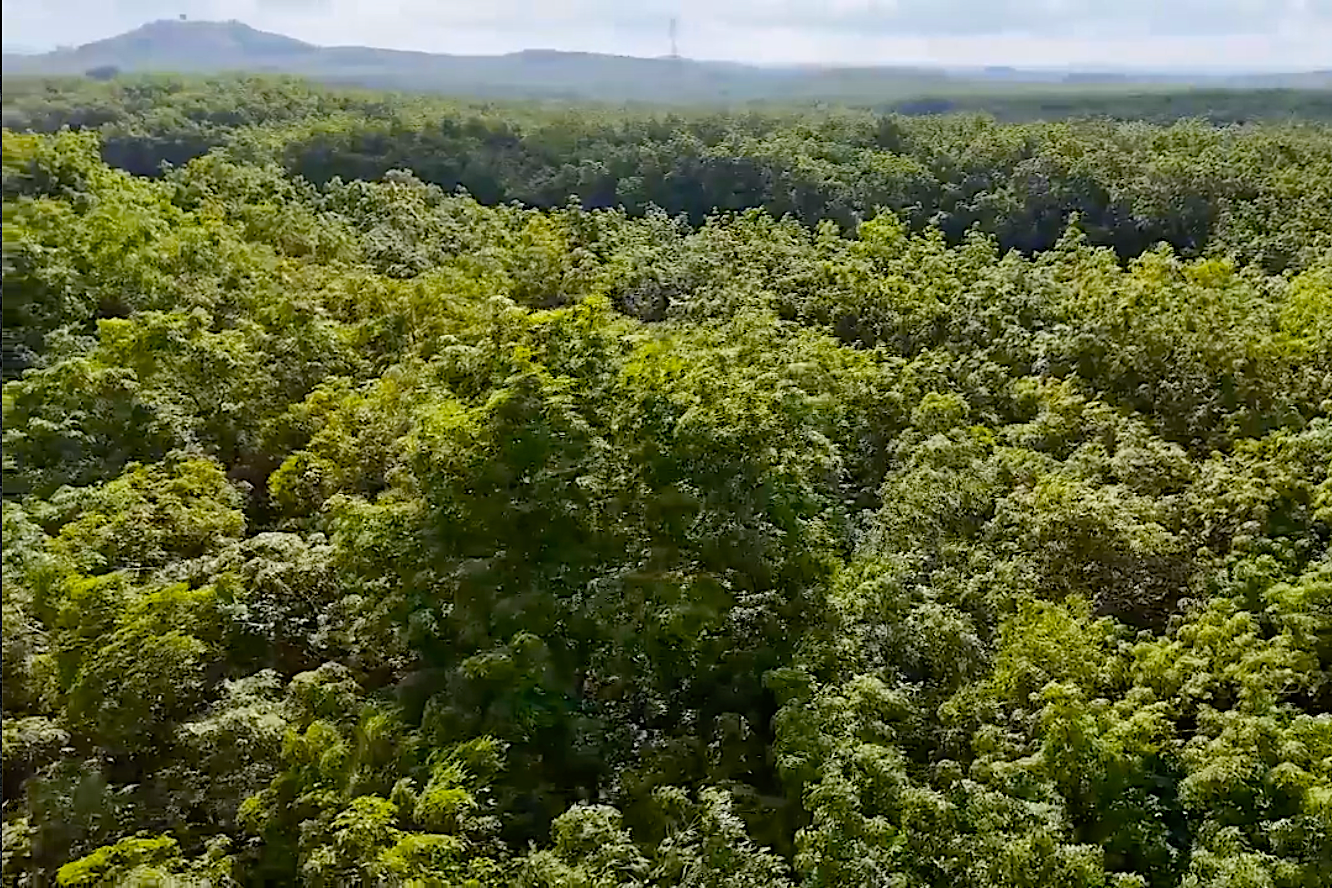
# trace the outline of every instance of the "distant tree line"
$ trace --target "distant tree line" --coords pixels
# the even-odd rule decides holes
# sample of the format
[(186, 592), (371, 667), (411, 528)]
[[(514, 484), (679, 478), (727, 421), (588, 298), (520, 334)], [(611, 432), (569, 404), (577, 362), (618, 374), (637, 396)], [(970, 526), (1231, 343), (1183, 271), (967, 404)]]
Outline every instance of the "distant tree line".
[(928, 115), (954, 113), (983, 113), (1005, 122), (1099, 118), (1127, 121), (1135, 120), (1165, 125), (1187, 119), (1202, 120), (1213, 125), (1332, 120), (1332, 90), (1299, 89), (1135, 88), (1063, 88), (1056, 90), (1034, 84), (1007, 90), (925, 96), (877, 105), (880, 112), (910, 115)]
[[(1274, 270), (1298, 267), (1332, 235), (1332, 163), (1326, 123), (1217, 126), (1193, 118), (1164, 125), (1103, 119), (1008, 124), (977, 114), (919, 117), (852, 110), (643, 110), (532, 104), (463, 103), (427, 97), (320, 88), (290, 79), (234, 78), (207, 80), (153, 77), (114, 81), (15, 81), (6, 84), (5, 121), (12, 128), (51, 133), (65, 126), (100, 131), (106, 162), (135, 174), (153, 176), (220, 146), (247, 162), (274, 163), (314, 184), (376, 178), (404, 168), (447, 191), (463, 190), (487, 205), (513, 201), (544, 208), (563, 206), (572, 198), (586, 208), (619, 207), (636, 216), (654, 206), (698, 224), (711, 213), (759, 208), (812, 225), (831, 219), (847, 230), (880, 209), (892, 210), (914, 230), (936, 227), (954, 244), (974, 228), (996, 237), (1002, 248), (1034, 253), (1053, 246), (1075, 213), (1090, 241), (1130, 258), (1164, 241), (1184, 255), (1226, 255)], [(1054, 99), (1056, 109), (1110, 117), (1150, 112), (1171, 94), (1119, 97), (1097, 92)], [(1288, 102), (1317, 110), (1328, 98), (1276, 93), (1189, 93), (1190, 102)], [(1041, 115), (1047, 98), (1015, 96), (999, 100), (1005, 116)]]

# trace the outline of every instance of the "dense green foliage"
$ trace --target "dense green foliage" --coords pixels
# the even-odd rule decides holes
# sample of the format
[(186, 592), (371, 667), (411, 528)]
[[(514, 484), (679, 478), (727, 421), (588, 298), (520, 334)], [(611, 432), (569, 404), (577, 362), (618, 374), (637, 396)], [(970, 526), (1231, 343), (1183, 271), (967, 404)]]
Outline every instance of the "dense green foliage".
[[(862, 114), (664, 116), (448, 106), (300, 86), (93, 84), (6, 107), (6, 122), (59, 133), (4, 132), (3, 880), (5, 885), (823, 886), (1153, 888), (1319, 888), (1332, 866), (1332, 134), (1318, 126), (1001, 125), (977, 117), (911, 120)], [(178, 165), (148, 179), (104, 162), (127, 147)]]
[(996, 238), (1001, 250), (1042, 251), (1055, 245), (1075, 211), (1089, 240), (1130, 259), (1165, 241), (1183, 256), (1225, 256), (1277, 271), (1304, 266), (1332, 244), (1332, 138), (1326, 125), (1306, 123), (1216, 128), (1195, 120), (1164, 126), (1102, 120), (1012, 125), (977, 116), (914, 118), (861, 111), (671, 112), (464, 104), (423, 97), (323, 90), (292, 80), (152, 78), (122, 83), (20, 81), (6, 93), (5, 122), (10, 129), (53, 133), (64, 127), (100, 130), (106, 162), (140, 176), (154, 176), (221, 146), (249, 165), (272, 165), (321, 187), (336, 179), (373, 181), (401, 168), (451, 193), (460, 188), (486, 205), (512, 201), (546, 209), (564, 208), (571, 199), (586, 209), (620, 207), (639, 217), (655, 206), (698, 225), (715, 212), (763, 208), (776, 217), (790, 215), (811, 228), (831, 219), (848, 232), (883, 208), (900, 215), (915, 232), (934, 226), (955, 246), (975, 227)]

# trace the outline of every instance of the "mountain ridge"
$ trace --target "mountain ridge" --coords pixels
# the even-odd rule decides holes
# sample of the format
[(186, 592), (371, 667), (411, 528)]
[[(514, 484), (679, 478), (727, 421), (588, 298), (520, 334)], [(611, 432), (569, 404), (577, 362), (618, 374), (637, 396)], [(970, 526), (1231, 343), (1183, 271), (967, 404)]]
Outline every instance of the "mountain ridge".
[(499, 55), (458, 55), (357, 46), (322, 46), (279, 34), (262, 31), (241, 22), (158, 20), (124, 33), (76, 47), (36, 54), (4, 53), (4, 74), (42, 76), (80, 75), (97, 69), (104, 73), (285, 73), (328, 82), (384, 88), (503, 97), (520, 96), (645, 101), (680, 101), (849, 98), (874, 99), (901, 97), (930, 89), (1042, 87), (1110, 88), (1164, 86), (1332, 88), (1332, 71), (1239, 75), (1196, 75), (1024, 69), (999, 64), (969, 69), (896, 65), (821, 66), (815, 65), (759, 66), (736, 62), (634, 56), (535, 48)]

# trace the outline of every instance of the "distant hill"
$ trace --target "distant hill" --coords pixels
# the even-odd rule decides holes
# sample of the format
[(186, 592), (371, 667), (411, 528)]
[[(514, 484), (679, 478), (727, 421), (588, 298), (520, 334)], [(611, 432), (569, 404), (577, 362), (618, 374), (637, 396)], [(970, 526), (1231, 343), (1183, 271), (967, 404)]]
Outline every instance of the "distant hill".
[(357, 47), (325, 47), (258, 30), (237, 21), (221, 22), (162, 20), (107, 39), (42, 54), (4, 54), (3, 65), (5, 75), (113, 75), (117, 72), (165, 72), (198, 73), (242, 72), (294, 74), (333, 83), (492, 97), (558, 97), (615, 101), (659, 101), (672, 102), (834, 99), (877, 102), (930, 93), (1033, 87), (1108, 88), (1171, 86), (1332, 88), (1332, 71), (1246, 76), (1143, 75), (1118, 73), (1030, 71), (1007, 67), (954, 70), (912, 67), (761, 67), (733, 63), (535, 50), (495, 56), (463, 56)]

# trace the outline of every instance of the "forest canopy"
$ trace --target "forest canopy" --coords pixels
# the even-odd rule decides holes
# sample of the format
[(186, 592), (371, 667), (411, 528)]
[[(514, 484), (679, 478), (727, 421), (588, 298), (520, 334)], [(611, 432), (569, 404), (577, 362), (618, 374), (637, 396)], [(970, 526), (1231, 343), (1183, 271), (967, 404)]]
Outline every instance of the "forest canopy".
[(1332, 864), (1332, 134), (1320, 123), (1001, 122), (978, 115), (912, 117), (866, 111), (677, 112), (466, 103), (310, 87), (297, 81), (150, 79), (4, 88), (3, 881), (5, 885), (823, 886), (1151, 888), (1320, 888)]

